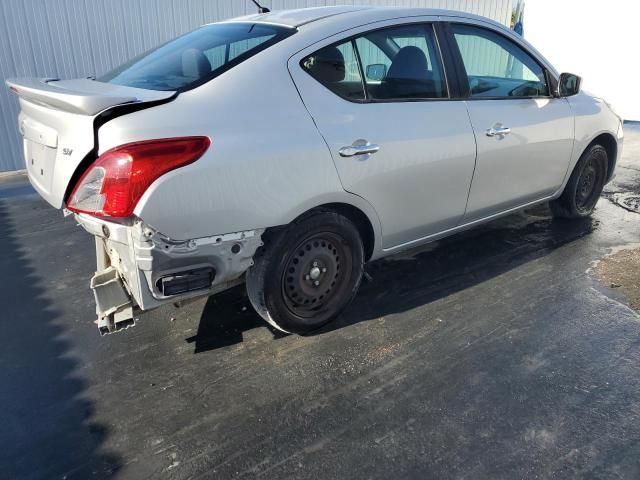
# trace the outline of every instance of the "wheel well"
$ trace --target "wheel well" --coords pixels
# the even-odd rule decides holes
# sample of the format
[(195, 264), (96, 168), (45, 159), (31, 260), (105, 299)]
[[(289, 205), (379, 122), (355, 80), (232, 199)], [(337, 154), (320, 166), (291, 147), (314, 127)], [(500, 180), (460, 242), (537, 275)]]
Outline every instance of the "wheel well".
[(611, 179), (615, 166), (617, 155), (617, 142), (614, 136), (608, 133), (603, 133), (595, 138), (590, 144), (588, 148), (593, 145), (597, 144), (602, 146), (606, 150), (608, 159), (607, 172), (607, 182)]
[(363, 244), (365, 261), (369, 259), (373, 253), (375, 242), (375, 235), (373, 227), (369, 219), (366, 214), (356, 207), (352, 205), (344, 203), (330, 203), (315, 207), (299, 216), (296, 220), (320, 211), (329, 211), (337, 213), (344, 216), (354, 223), (360, 234)]

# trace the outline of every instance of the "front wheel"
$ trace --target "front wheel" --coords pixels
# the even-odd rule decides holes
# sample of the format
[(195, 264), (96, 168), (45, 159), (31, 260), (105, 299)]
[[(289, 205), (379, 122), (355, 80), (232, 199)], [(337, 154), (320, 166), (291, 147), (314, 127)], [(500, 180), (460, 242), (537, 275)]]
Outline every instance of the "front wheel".
[(561, 196), (549, 204), (554, 216), (573, 219), (587, 217), (592, 213), (605, 185), (608, 167), (608, 156), (605, 148), (597, 144), (587, 149), (580, 158)]
[(256, 254), (254, 266), (247, 272), (246, 282), (249, 299), (256, 310), (265, 320), (279, 330), (290, 333), (305, 333), (319, 328), (334, 319), (350, 302), (356, 294), (362, 278), (364, 258), (364, 249), (358, 230), (349, 219), (334, 212), (322, 211), (302, 218), (280, 232), (273, 232), (265, 238), (265, 245)]

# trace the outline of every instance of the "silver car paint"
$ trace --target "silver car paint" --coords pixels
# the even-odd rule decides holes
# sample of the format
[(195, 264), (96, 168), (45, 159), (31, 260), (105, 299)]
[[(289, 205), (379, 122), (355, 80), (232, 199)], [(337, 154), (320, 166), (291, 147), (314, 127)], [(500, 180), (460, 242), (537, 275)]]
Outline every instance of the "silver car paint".
[(41, 196), (55, 208), (61, 208), (68, 185), (77, 168), (85, 157), (94, 147), (94, 122), (99, 113), (112, 106), (131, 103), (140, 103), (165, 100), (173, 96), (175, 92), (161, 92), (99, 83), (86, 79), (60, 81), (39, 79), (9, 79), (6, 84), (19, 93), (21, 110), (18, 121), (19, 129), (24, 138), (25, 159), (30, 182)]
[[(371, 25), (348, 30), (323, 40), (299, 52), (289, 60), (288, 67), (304, 102), (329, 147), (344, 189), (367, 199), (377, 211), (382, 226), (383, 248), (389, 248), (457, 226), (464, 214), (476, 157), (476, 144), (464, 102), (446, 100), (418, 102), (356, 103), (340, 98), (307, 74), (300, 66), (300, 60), (318, 49), (356, 34), (370, 30)], [(377, 153), (343, 158), (337, 151), (359, 140), (365, 140), (381, 147)], [(375, 28), (407, 23), (407, 19), (376, 22)], [(429, 22), (435, 17), (411, 17), (410, 22)]]
[[(589, 144), (596, 138), (604, 134), (613, 135), (617, 140), (617, 155), (615, 159), (610, 159), (617, 163), (622, 151), (623, 141), (622, 119), (615, 113), (605, 101), (586, 92), (583, 91), (567, 99), (572, 109), (575, 123), (575, 142), (571, 162), (565, 179), (559, 190), (558, 195), (568, 180), (571, 171)], [(610, 176), (614, 173), (609, 171)]]
[[(570, 106), (565, 98), (545, 98), (540, 99), (487, 100), (467, 101), (469, 115), (476, 133), (477, 155), (474, 177), (464, 218), (464, 222), (478, 220), (497, 211), (511, 208), (553, 195), (562, 183), (570, 162), (573, 147), (574, 125)], [(496, 124), (510, 128), (511, 133), (503, 137), (498, 136), (488, 137), (485, 132)]]
[[(362, 200), (344, 192), (324, 143), (303, 105), (286, 68), (287, 51), (283, 50), (280, 57), (256, 55), (215, 80), (199, 88), (182, 94), (173, 102), (118, 118), (100, 128), (100, 152), (130, 141), (182, 135), (208, 135), (212, 140), (212, 145), (203, 157), (191, 165), (165, 175), (151, 186), (137, 205), (135, 214), (170, 238), (184, 239), (286, 224), (310, 208), (326, 203), (340, 202), (355, 203), (375, 219), (372, 209)], [(166, 123), (158, 123), (157, 118), (171, 119)], [(285, 66), (279, 69), (273, 68), (273, 62)]]
[[(426, 242), (559, 195), (581, 153), (598, 134), (607, 133), (622, 141), (620, 120), (605, 103), (584, 93), (568, 99), (485, 101), (440, 101), (357, 105), (337, 98), (300, 69), (299, 60), (306, 54), (353, 33), (407, 21), (452, 20), (488, 26), (519, 43), (557, 76), (554, 68), (525, 41), (497, 23), (471, 15), (454, 12), (422, 9), (338, 7), (249, 16), (235, 21), (260, 21), (299, 27), (298, 32), (198, 88), (181, 94), (170, 102), (113, 119), (98, 129), (98, 154), (132, 141), (192, 135), (208, 135), (213, 145), (199, 161), (161, 177), (146, 192), (135, 209), (136, 220), (116, 222), (80, 215), (75, 218), (96, 237), (138, 307), (145, 309), (177, 299), (159, 299), (152, 286), (159, 273), (153, 265), (190, 266), (204, 262), (234, 265), (217, 279), (209, 294), (232, 283), (247, 268), (264, 229), (287, 224), (311, 208), (330, 203), (348, 204), (364, 213), (371, 223), (375, 239), (371, 259)], [(54, 110), (21, 98), (21, 118), (36, 126), (35, 132), (57, 131), (56, 146), (50, 141), (41, 162), (56, 167), (40, 180), (38, 166), (29, 169), (30, 178), (40, 193), (58, 208), (77, 165), (93, 146), (93, 115)], [(337, 156), (336, 150), (362, 138), (383, 146), (378, 153), (360, 161)], [(222, 237), (235, 241), (243, 234), (243, 256), (237, 260), (224, 248), (215, 249), (209, 240)], [(481, 137), (483, 130), (498, 122), (513, 127), (508, 141)], [(160, 252), (168, 245), (182, 245), (168, 256)], [(144, 244), (157, 252), (150, 256), (142, 253)], [(480, 156), (476, 159), (474, 130)], [(87, 102), (80, 108), (94, 113)], [(63, 158), (62, 148), (74, 151)], [(152, 232), (153, 241), (146, 238), (143, 232)], [(519, 196), (516, 184), (526, 192)]]
[(112, 106), (145, 101), (152, 101), (165, 99), (171, 97), (174, 92), (148, 90), (113, 84), (106, 84), (87, 79), (58, 80), (52, 79), (29, 79), (15, 80), (9, 79), (7, 83), (9, 87), (18, 90), (20, 96), (35, 103), (71, 113), (94, 116)]
[[(92, 149), (94, 145), (93, 117), (52, 109), (21, 98), (20, 102), (21, 110), (18, 121), (20, 130), (23, 134), (26, 166), (30, 182), (39, 194), (55, 208), (61, 208), (66, 190), (70, 180), (79, 164)], [(63, 155), (64, 147), (72, 150), (71, 155)], [(37, 139), (43, 134), (47, 140)]]
[[(615, 166), (621, 153), (623, 141), (622, 120), (610, 107), (605, 101), (582, 90), (578, 94), (565, 99), (571, 107), (571, 116), (574, 123), (574, 143), (569, 164), (562, 183), (552, 195), (540, 199), (541, 202), (558, 197), (562, 192), (571, 174), (581, 155), (592, 141), (601, 135), (606, 134), (613, 136), (617, 141), (616, 159), (612, 159)], [(460, 22), (486, 27), (494, 29), (520, 46), (539, 61), (557, 80), (559, 73), (551, 63), (532, 45), (524, 38), (513, 31), (494, 21), (486, 18), (473, 15), (453, 15), (449, 12), (438, 17), (443, 21)], [(503, 213), (508, 214), (518, 208), (517, 207), (508, 209)], [(491, 220), (498, 215), (494, 214), (486, 217), (486, 220)], [(537, 203), (533, 201), (522, 205), (522, 207)], [(474, 224), (483, 219), (478, 219), (472, 223)]]

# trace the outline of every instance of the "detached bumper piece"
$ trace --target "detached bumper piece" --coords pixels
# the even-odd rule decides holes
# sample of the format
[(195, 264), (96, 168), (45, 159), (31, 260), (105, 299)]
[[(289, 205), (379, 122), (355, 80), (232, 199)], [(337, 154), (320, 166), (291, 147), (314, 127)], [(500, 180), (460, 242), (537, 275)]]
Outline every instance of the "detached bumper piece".
[(109, 334), (135, 325), (134, 312), (134, 304), (116, 268), (112, 266), (101, 239), (96, 238), (97, 271), (90, 281), (90, 285), (95, 297), (97, 318), (96, 323), (101, 335)]
[(128, 223), (109, 222), (86, 215), (75, 215), (80, 224), (95, 237), (97, 268), (90, 285), (95, 297), (98, 329), (102, 335), (113, 333), (135, 325), (137, 315), (166, 304), (181, 305), (193, 298), (212, 295), (242, 283), (245, 271), (253, 264), (253, 256), (262, 243), (261, 236), (264, 230), (243, 231), (185, 240), (172, 240), (139, 221)]
[(92, 290), (96, 301), (96, 311), (98, 315), (97, 324), (101, 335), (112, 333), (129, 327), (134, 325), (135, 321), (133, 317), (133, 303), (118, 274), (114, 267), (110, 267), (97, 273), (92, 278), (90, 284)]
[(161, 292), (163, 296), (170, 296), (210, 288), (215, 278), (215, 270), (212, 268), (201, 268), (188, 271), (180, 272), (160, 278), (156, 283), (157, 288)]

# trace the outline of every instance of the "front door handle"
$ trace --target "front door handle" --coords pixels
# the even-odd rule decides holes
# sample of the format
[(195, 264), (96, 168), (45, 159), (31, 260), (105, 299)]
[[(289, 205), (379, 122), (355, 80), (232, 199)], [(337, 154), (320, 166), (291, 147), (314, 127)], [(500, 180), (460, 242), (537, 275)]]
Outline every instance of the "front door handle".
[(380, 146), (375, 144), (370, 143), (365, 140), (356, 140), (352, 145), (343, 147), (339, 149), (339, 154), (343, 157), (348, 157), (360, 155), (374, 154), (380, 150)]
[(497, 126), (497, 125), (493, 127), (492, 127), (487, 130), (486, 131), (486, 135), (489, 137), (493, 137), (498, 136), (499, 138), (503, 138), (504, 136), (509, 134), (511, 133), (511, 129), (507, 127), (501, 126)]

